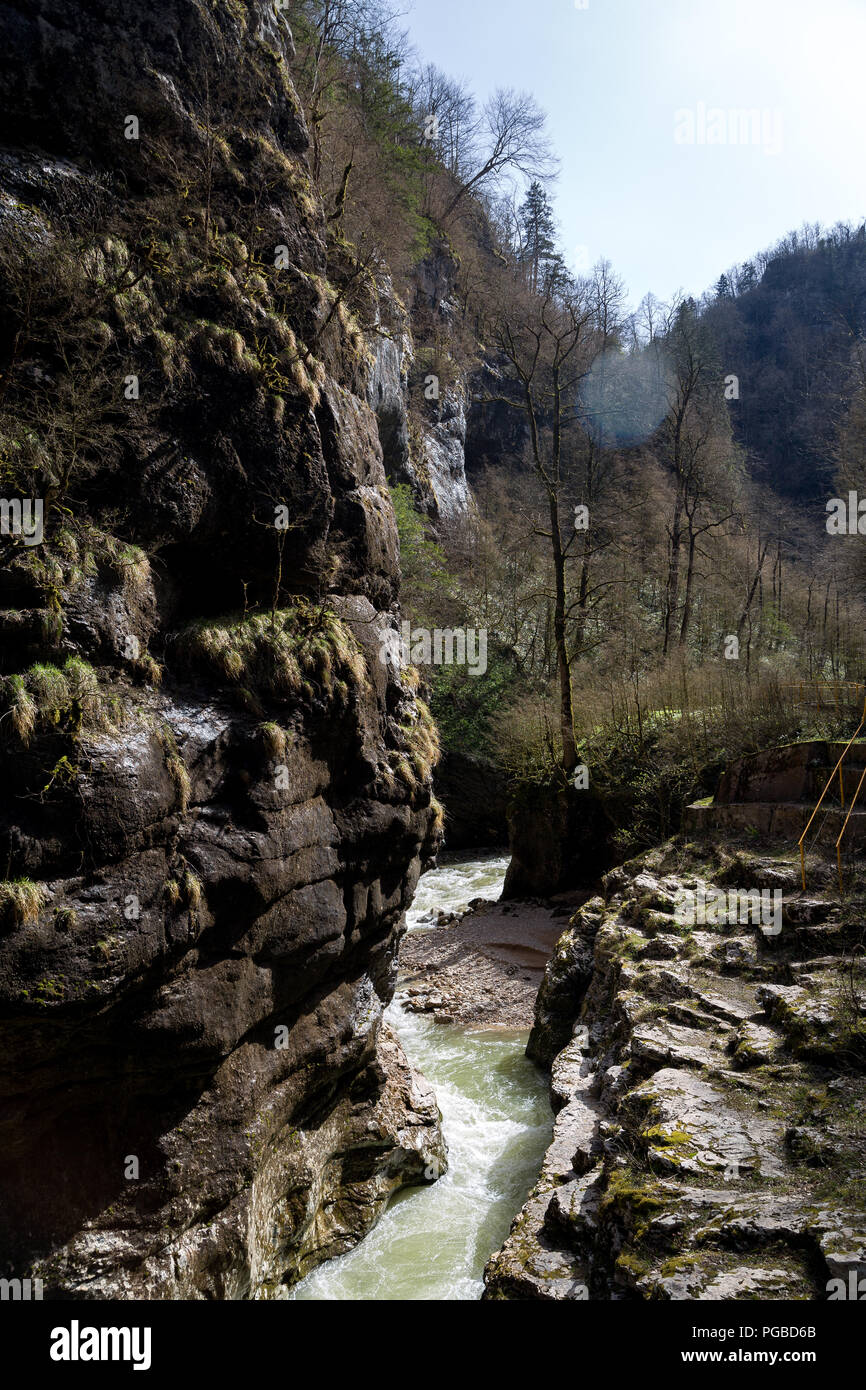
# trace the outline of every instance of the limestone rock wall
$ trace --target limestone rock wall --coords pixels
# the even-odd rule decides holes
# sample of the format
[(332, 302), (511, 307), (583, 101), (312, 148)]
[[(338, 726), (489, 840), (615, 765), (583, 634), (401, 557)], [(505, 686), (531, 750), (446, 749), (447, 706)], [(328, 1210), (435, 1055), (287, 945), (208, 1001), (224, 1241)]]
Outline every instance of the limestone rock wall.
[[(429, 720), (413, 689), (381, 657), (383, 634), (399, 622), (397, 541), (375, 416), (367, 401), (371, 361), (350, 311), (332, 314), (324, 215), (306, 165), (307, 132), (291, 80), (292, 34), (266, 0), (36, 2), (0, 5), (5, 50), (0, 78), (2, 323), (21, 320), (23, 286), (35, 287), (2, 405), (4, 489), (46, 501), (42, 543), (0, 536), (0, 1264), (3, 1274), (42, 1276), (48, 1297), (270, 1298), (314, 1264), (359, 1240), (398, 1185), (433, 1180), (445, 1166), (436, 1102), (384, 1025), (404, 911), (439, 835), (431, 801)], [(85, 424), (71, 443), (70, 400)]]
[[(866, 1210), (862, 1192), (866, 979), (849, 961), (862, 928), (823, 892), (802, 893), (791, 859), (719, 842), (698, 850), (673, 842), (607, 874), (604, 895), (585, 903), (559, 941), (539, 993), (528, 1054), (550, 1069), (555, 1128), (540, 1177), (503, 1247), (487, 1264), (485, 1298), (554, 1301), (662, 1299), (847, 1299), (866, 1270)], [(735, 895), (731, 920), (684, 923), (676, 909), (683, 893), (712, 890)], [(740, 916), (739, 893), (755, 889), (782, 894), (781, 929), (769, 932)]]
[[(388, 276), (381, 276), (378, 285), (377, 328), (368, 340), (373, 363), (367, 390), (367, 400), (375, 412), (387, 475), (394, 483), (406, 483), (412, 488), (415, 505), (437, 523), (448, 523), (472, 510), (471, 494), (466, 474), (467, 415), (471, 404), (472, 387), (466, 368), (456, 366), (448, 346), (456, 331), (456, 307), (448, 297), (458, 268), (449, 252), (440, 247), (416, 267), (414, 303), (408, 307), (397, 297)], [(438, 355), (427, 346), (419, 348), (416, 341), (432, 334), (444, 346)]]

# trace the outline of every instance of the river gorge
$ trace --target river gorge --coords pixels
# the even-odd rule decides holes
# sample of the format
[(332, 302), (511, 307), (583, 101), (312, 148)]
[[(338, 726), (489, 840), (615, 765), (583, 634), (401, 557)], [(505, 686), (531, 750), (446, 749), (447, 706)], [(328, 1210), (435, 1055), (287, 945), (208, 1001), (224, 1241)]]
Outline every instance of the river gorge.
[[(525, 1057), (526, 1031), (469, 1031), (403, 1010), (404, 994), (400, 985), (386, 1015), (400, 1038), (410, 1062), (433, 1084), (440, 1107), (448, 1160), (447, 1172), (431, 1187), (399, 1193), (370, 1235), (350, 1252), (319, 1267), (288, 1295), (294, 1300), (475, 1300), (483, 1294), (482, 1270), (502, 1241), (536, 1177), (551, 1134), (552, 1120), (546, 1077)], [(410, 932), (430, 928), (438, 913), (464, 911), (473, 898), (499, 896), (508, 860), (497, 854), (446, 856), (446, 862), (422, 876), (407, 919)]]
[[(866, 492), (866, 223), (809, 224), (760, 252), (774, 221), (719, 195), (714, 177), (739, 151), (675, 139), (655, 118), (697, 74), (676, 8), (719, 10), (704, 47), (724, 81), (754, 22), (731, 26), (724, 5), (616, 0), (636, 22), (611, 21), (615, 6), (410, 2), (311, 0), (0, 0), (0, 1063), (0, 1298), (95, 1305), (209, 1305), (235, 1326), (293, 1328), (288, 1303), (538, 1301), (620, 1304), (834, 1301), (866, 1289), (866, 584), (857, 498)], [(640, 249), (663, 266), (628, 285), (614, 265)], [(475, 68), (476, 88), (436, 65), (442, 42)], [(798, 215), (844, 215), (844, 203), (810, 202), (797, 173)], [(674, 53), (665, 101), (639, 85)], [(634, 70), (616, 85), (632, 116), (611, 120), (610, 74)], [(826, 104), (802, 81), (804, 130)], [(539, 101), (560, 94), (559, 146)], [(571, 209), (560, 224), (555, 188), (560, 157)], [(709, 161), (700, 275), (700, 161)], [(570, 257), (559, 230), (598, 243)]]

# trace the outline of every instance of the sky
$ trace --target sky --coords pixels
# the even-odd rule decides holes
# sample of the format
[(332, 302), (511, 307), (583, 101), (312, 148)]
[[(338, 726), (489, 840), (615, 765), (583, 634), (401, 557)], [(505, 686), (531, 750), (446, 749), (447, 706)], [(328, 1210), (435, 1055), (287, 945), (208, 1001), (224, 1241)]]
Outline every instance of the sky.
[[(553, 193), (565, 257), (578, 272), (605, 256), (625, 283), (633, 306), (649, 291), (667, 301), (679, 290), (698, 296), (723, 273), (807, 222), (862, 221), (866, 214), (866, 78), (866, 0), (404, 0), (402, 22), (420, 56), (456, 77), (466, 78), (481, 102), (499, 86), (531, 91), (545, 109), (561, 169)], [(740, 126), (738, 111), (758, 113)]]

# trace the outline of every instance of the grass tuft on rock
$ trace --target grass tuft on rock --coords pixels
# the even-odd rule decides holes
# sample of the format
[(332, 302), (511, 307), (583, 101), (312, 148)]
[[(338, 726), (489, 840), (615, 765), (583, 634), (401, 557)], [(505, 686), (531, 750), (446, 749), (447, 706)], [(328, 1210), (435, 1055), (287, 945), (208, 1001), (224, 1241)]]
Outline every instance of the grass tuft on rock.
[(400, 725), (407, 755), (417, 783), (424, 783), (429, 779), (441, 756), (439, 734), (427, 704), (421, 698), (416, 698), (412, 717)]
[(97, 673), (90, 664), (79, 657), (74, 656), (67, 659), (62, 668), (49, 663), (36, 663), (25, 672), (0, 678), (0, 707), (9, 718), (17, 738), (26, 746), (35, 733), (62, 726), (73, 734), (79, 733), (82, 727), (103, 728), (110, 724), (107, 704), (100, 691)]
[(290, 608), (239, 619), (199, 623), (187, 629), (179, 639), (180, 649), (194, 665), (208, 665), (233, 686), (280, 699), (315, 696), (316, 689), (329, 696), (336, 695), (338, 682), (355, 689), (366, 681), (366, 667), (362, 651), (347, 625), (331, 610), (300, 600)]
[(0, 882), (0, 921), (7, 925), (19, 926), (37, 919), (48, 899), (48, 893), (44, 886), (24, 877), (13, 880)]
[(174, 733), (166, 724), (156, 731), (165, 756), (166, 766), (176, 792), (178, 809), (183, 813), (187, 810), (191, 793), (191, 782), (186, 766), (178, 749)]

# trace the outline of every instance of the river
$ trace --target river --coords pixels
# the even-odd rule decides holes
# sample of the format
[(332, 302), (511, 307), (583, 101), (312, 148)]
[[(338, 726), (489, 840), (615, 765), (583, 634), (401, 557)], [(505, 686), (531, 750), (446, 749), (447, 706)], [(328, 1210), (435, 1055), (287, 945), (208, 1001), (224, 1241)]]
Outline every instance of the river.
[[(489, 1257), (500, 1246), (537, 1175), (550, 1138), (552, 1122), (546, 1078), (524, 1057), (525, 1032), (472, 1032), (433, 1023), (429, 1017), (402, 1011), (399, 990), (387, 1013), (413, 1065), (425, 1074), (437, 1093), (448, 1150), (449, 1171), (431, 1187), (407, 1189), (397, 1195), (373, 1231), (354, 1250), (317, 1268), (287, 1296), (295, 1300), (478, 1300), (483, 1290), (482, 1271)], [(474, 897), (499, 897), (508, 858), (487, 853), (470, 856), (447, 856), (439, 867), (423, 875), (407, 918), (409, 930), (423, 930), (434, 922), (439, 910), (459, 911)]]

